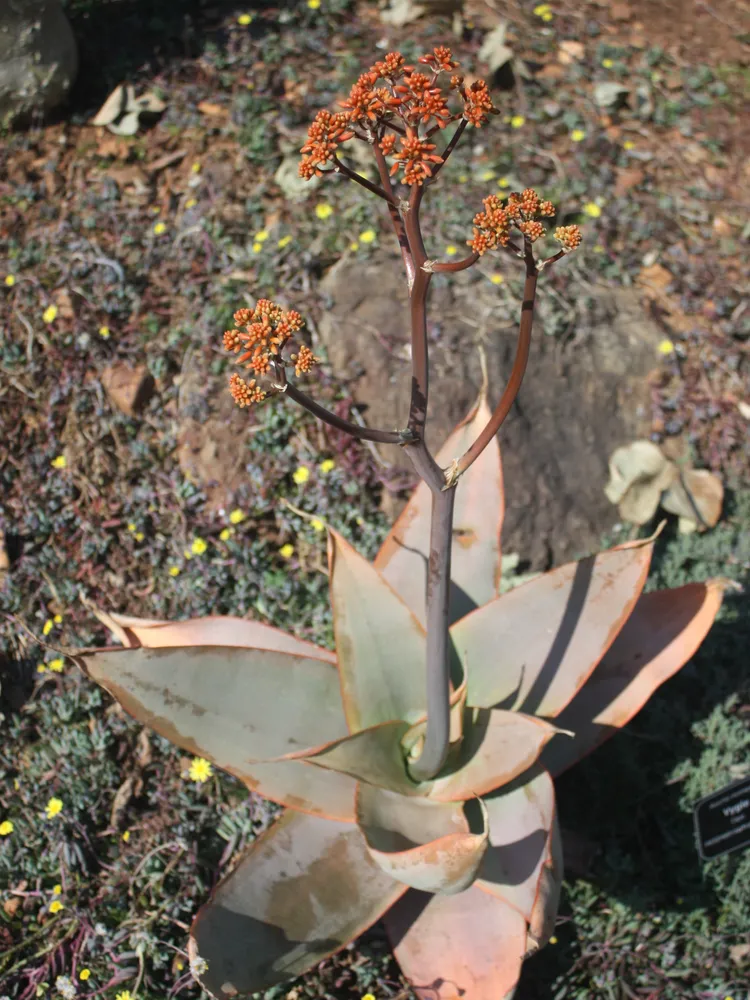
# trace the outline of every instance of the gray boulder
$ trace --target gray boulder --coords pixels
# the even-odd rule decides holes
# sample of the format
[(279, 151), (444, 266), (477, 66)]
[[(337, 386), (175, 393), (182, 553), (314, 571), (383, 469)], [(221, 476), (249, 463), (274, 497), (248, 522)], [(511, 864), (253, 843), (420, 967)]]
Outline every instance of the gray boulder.
[(78, 67), (78, 53), (74, 35), (59, 0), (0, 0), (0, 122), (4, 125), (22, 122), (33, 113), (46, 113), (64, 101), (74, 81)]

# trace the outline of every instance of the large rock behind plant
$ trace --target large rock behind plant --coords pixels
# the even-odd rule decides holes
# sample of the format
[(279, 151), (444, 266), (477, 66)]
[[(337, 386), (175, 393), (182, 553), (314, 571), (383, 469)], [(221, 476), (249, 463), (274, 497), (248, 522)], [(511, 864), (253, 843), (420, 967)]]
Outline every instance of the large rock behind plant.
[[(562, 561), (599, 546), (601, 535), (617, 518), (602, 491), (608, 479), (608, 458), (614, 448), (640, 434), (648, 427), (649, 397), (645, 376), (655, 365), (660, 334), (630, 290), (588, 285), (575, 304), (568, 307), (546, 289), (542, 276), (529, 369), (518, 400), (500, 433), (507, 506), (503, 539), (505, 552), (516, 551), (535, 568)], [(320, 288), (324, 308), (319, 331), (334, 373), (349, 384), (355, 399), (366, 406), (367, 424), (388, 428), (404, 426), (408, 410), (410, 372), (406, 289), (398, 260), (385, 258), (366, 265), (351, 258), (340, 261), (324, 278)], [(437, 275), (433, 281), (428, 335), (431, 371), (429, 445), (437, 448), (475, 400), (482, 381), (479, 342), (487, 356), (490, 404), (498, 400), (511, 369), (515, 351), (520, 302), (505, 283), (497, 287), (473, 270), (447, 279)], [(570, 335), (563, 340), (545, 333), (567, 307)], [(384, 458), (405, 463), (397, 449), (383, 448)]]
[(0, 5), (0, 121), (6, 125), (25, 119), (34, 112), (45, 113), (60, 104), (70, 90), (78, 69), (77, 47), (73, 32), (58, 0), (1, 0)]

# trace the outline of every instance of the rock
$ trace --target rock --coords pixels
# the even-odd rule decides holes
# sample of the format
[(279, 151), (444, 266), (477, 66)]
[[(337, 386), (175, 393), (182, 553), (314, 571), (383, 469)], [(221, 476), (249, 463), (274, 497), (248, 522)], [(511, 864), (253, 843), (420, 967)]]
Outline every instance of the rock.
[(181, 376), (178, 407), (177, 457), (181, 469), (186, 478), (205, 492), (209, 508), (216, 509), (228, 506), (232, 498), (247, 479), (246, 467), (252, 439), (252, 428), (256, 415), (254, 409), (242, 410), (235, 405), (226, 387), (226, 377), (217, 378), (208, 373), (213, 355), (201, 356), (197, 354), (189, 359)]
[[(558, 308), (540, 282), (539, 307), (528, 372), (519, 397), (500, 433), (506, 489), (506, 512), (502, 543), (505, 552), (517, 552), (532, 570), (558, 564), (599, 546), (602, 533), (613, 525), (616, 515), (604, 496), (610, 453), (618, 446), (648, 432), (649, 392), (645, 377), (652, 368), (661, 333), (645, 313), (636, 291), (595, 286), (584, 294), (568, 293), (578, 312), (572, 322), (576, 340), (565, 347), (544, 332), (544, 317), (552, 318)], [(323, 279), (320, 290), (327, 307), (318, 327), (335, 375), (349, 382), (355, 399), (364, 405), (367, 425), (390, 429), (404, 426), (408, 411), (409, 378), (407, 292), (398, 260), (377, 258), (369, 267), (356, 259), (342, 259)], [(484, 330), (491, 401), (499, 399), (515, 355), (519, 301), (502, 297), (497, 287), (468, 270), (449, 281), (437, 275), (431, 286), (429, 334), (431, 381), (428, 443), (434, 450), (469, 409), (482, 385), (477, 335)], [(398, 466), (408, 462), (398, 449), (382, 448), (383, 456)]]
[(0, 4), (0, 122), (7, 125), (22, 121), (35, 112), (47, 112), (58, 106), (66, 97), (74, 81), (78, 68), (77, 46), (71, 27), (58, 0), (14, 0)]
[(125, 363), (118, 363), (106, 368), (102, 374), (101, 381), (113, 405), (129, 416), (135, 416), (146, 404), (153, 394), (155, 383), (146, 366), (142, 364), (133, 369)]

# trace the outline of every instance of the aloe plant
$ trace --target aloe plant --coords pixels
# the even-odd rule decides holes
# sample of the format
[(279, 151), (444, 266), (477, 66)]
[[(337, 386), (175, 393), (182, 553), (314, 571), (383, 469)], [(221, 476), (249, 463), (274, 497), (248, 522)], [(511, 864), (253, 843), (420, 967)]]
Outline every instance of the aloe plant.
[[(563, 871), (552, 778), (625, 724), (698, 647), (717, 613), (723, 593), (720, 580), (642, 595), (655, 540), (639, 540), (553, 570), (498, 597), (504, 493), (497, 432), (518, 391), (527, 363), (537, 275), (581, 240), (574, 226), (557, 230), (564, 248), (546, 261), (535, 258), (534, 245), (544, 232), (538, 218), (555, 212), (531, 190), (510, 197), (504, 208), (492, 195), (476, 218), (470, 258), (451, 264), (427, 260), (419, 223), (420, 200), (469, 123), (479, 127), (493, 110), (484, 84), (450, 80), (463, 108), (452, 117), (435, 81), (455, 68), (449, 50), (441, 48), (423, 59), (428, 75), (417, 74), (393, 52), (359, 79), (340, 116), (318, 115), (304, 151), (303, 175), (338, 170), (386, 200), (405, 264), (411, 304), (413, 377), (408, 425), (402, 430), (362, 429), (327, 411), (289, 380), (287, 365), (300, 377), (317, 361), (304, 343), (286, 360), (285, 353), (303, 325), (299, 315), (265, 300), (238, 312), (224, 344), (265, 383), (232, 376), (231, 391), (241, 406), (281, 391), (341, 430), (402, 447), (423, 479), (371, 565), (335, 529), (328, 527), (330, 584), (336, 651), (332, 653), (261, 623), (232, 617), (209, 617), (171, 624), (99, 612), (123, 647), (77, 651), (76, 661), (133, 716), (173, 742), (236, 776), (251, 789), (288, 809), (242, 856), (196, 917), (189, 940), (194, 975), (215, 998), (252, 995), (304, 972), (383, 918), (403, 970), (420, 997), (495, 1000), (513, 995), (524, 957), (546, 943), (553, 929)], [(467, 268), (490, 248), (522, 258), (526, 273), (518, 351), (508, 386), (492, 412), (484, 395), (434, 457), (424, 442), (428, 390), (426, 299), (431, 273)], [(337, 159), (338, 145), (354, 137), (371, 143), (382, 184), (362, 179)], [(440, 157), (428, 138), (453, 119), (460, 124)], [(389, 173), (402, 168), (411, 192), (408, 202), (395, 199)], [(521, 247), (509, 240), (513, 228), (521, 235)]]

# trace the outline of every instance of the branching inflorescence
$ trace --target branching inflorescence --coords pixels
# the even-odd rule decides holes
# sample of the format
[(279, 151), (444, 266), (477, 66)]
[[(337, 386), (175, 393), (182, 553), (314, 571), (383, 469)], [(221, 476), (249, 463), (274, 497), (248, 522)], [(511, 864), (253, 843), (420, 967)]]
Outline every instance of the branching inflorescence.
[[(483, 210), (474, 216), (469, 256), (452, 262), (428, 258), (420, 224), (421, 203), (426, 189), (434, 183), (467, 127), (481, 128), (497, 113), (484, 80), (465, 81), (449, 48), (441, 45), (419, 59), (419, 66), (407, 65), (402, 54), (392, 51), (362, 74), (336, 112), (321, 110), (316, 115), (301, 151), (300, 176), (306, 179), (339, 173), (385, 201), (403, 259), (410, 296), (412, 374), (408, 426), (397, 430), (366, 428), (347, 422), (319, 404), (288, 379), (287, 368), (293, 366), (295, 378), (309, 374), (320, 359), (298, 338), (304, 322), (298, 313), (261, 299), (253, 310), (241, 309), (234, 315), (235, 327), (224, 334), (224, 347), (240, 356), (236, 360), (253, 374), (248, 380), (235, 373), (230, 378), (230, 392), (239, 406), (246, 407), (276, 393), (284, 392), (320, 419), (358, 438), (401, 445), (433, 495), (433, 514), (427, 594), (427, 651), (428, 723), (424, 749), (411, 768), (416, 779), (433, 778), (445, 761), (449, 740), (449, 666), (447, 625), (454, 487), (498, 431), (518, 394), (528, 361), (538, 273), (580, 245), (581, 233), (576, 225), (558, 226), (553, 233), (561, 248), (551, 256), (538, 259), (534, 249), (547, 233), (543, 222), (555, 216), (555, 207), (530, 188), (503, 198), (495, 193), (484, 199)], [(431, 274), (455, 272), (469, 268), (488, 252), (504, 253), (524, 262), (525, 278), (516, 356), (508, 383), (488, 422), (471, 446), (446, 469), (441, 469), (427, 448), (424, 435), (429, 387), (426, 309)], [(361, 141), (371, 146), (380, 183), (362, 176), (340, 158), (347, 143)], [(455, 125), (449, 141), (439, 150), (436, 136)], [(410, 189), (403, 197), (395, 193), (398, 183)]]

